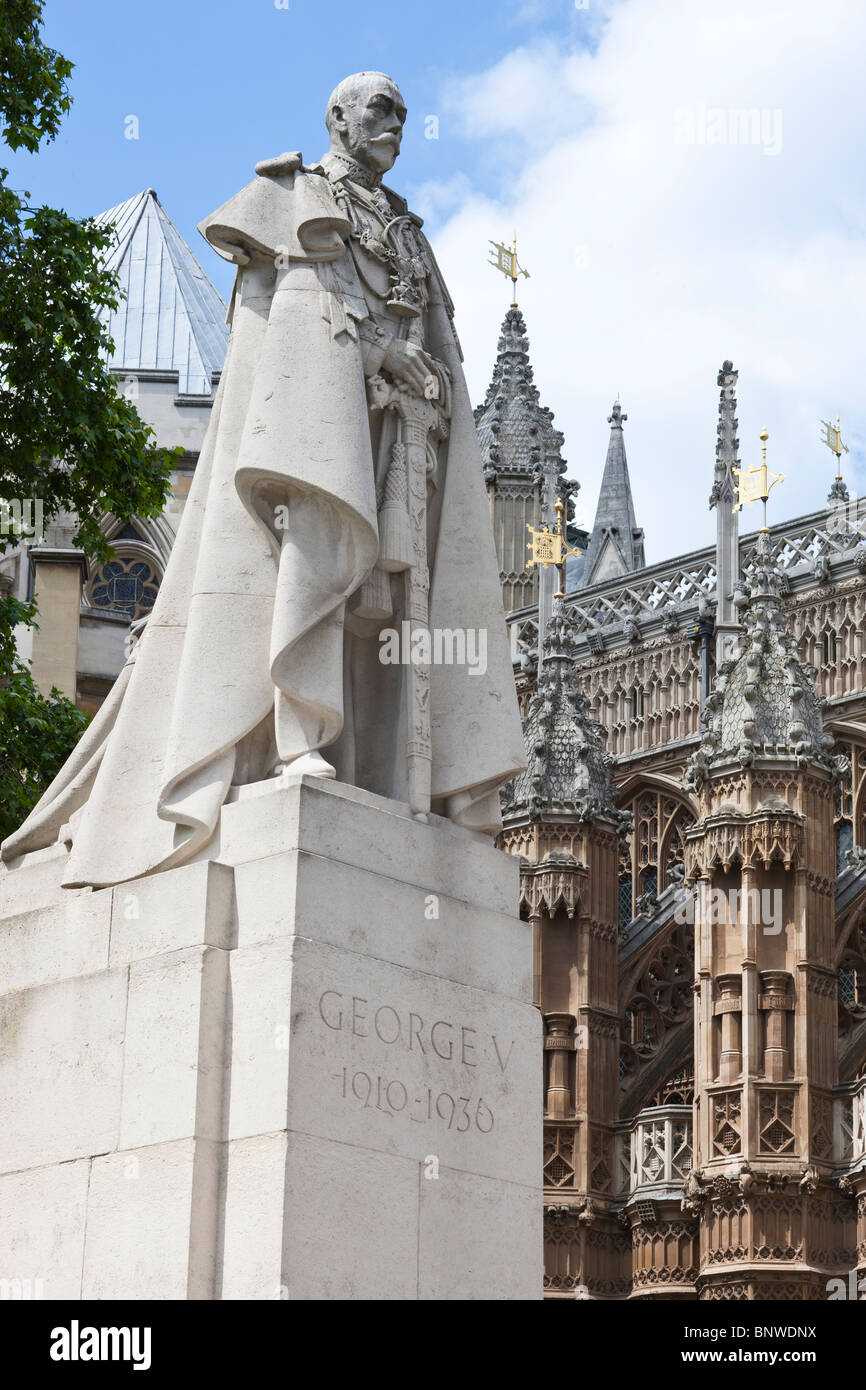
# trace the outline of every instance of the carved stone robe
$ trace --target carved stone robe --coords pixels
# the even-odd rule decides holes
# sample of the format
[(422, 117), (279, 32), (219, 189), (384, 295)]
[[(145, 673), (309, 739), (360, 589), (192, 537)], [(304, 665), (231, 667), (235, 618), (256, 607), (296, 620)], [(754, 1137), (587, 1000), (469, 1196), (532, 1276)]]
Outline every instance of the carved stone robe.
[(332, 156), (308, 170), (296, 154), (259, 164), (259, 176), (200, 226), (212, 246), (239, 266), (230, 308), (231, 338), (212, 416), (163, 585), (140, 641), (92, 726), (27, 821), (2, 847), (5, 861), (63, 838), (71, 845), (64, 885), (107, 885), (183, 863), (208, 845), (231, 787), (267, 778), (307, 749), (322, 749), (342, 781), (406, 802), (410, 667), (380, 662), (380, 631), (400, 626), (406, 612), (405, 575), (377, 568), (381, 506), (400, 421), (397, 411), (369, 408), (369, 385), (396, 386), (381, 365), (391, 336), (412, 338), (436, 360), (441, 429), (430, 436), (426, 515), (426, 575), (431, 629), (486, 631), (486, 672), (472, 674), (469, 664), (433, 664), (428, 675), (431, 809), (471, 829), (494, 834), (499, 825), (498, 787), (523, 766), (523, 747), (480, 456), (446, 291), (419, 224), (396, 194), (353, 182), (350, 169)]

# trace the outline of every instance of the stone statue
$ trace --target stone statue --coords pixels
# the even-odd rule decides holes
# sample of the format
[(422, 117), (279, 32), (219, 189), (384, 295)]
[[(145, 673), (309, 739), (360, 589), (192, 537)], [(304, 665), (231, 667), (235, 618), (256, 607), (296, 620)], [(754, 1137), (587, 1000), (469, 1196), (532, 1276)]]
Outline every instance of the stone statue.
[[(212, 840), (222, 805), (238, 786), (281, 776), (327, 776), (405, 804), (422, 820), (431, 811), (487, 835), (499, 828), (498, 788), (524, 766), (523, 748), (480, 456), (447, 293), (418, 217), (380, 180), (398, 156), (406, 110), (397, 85), (382, 73), (362, 72), (340, 83), (327, 104), (330, 151), (314, 166), (291, 152), (256, 165), (257, 178), (200, 225), (211, 246), (238, 266), (230, 307), (231, 338), (210, 424), (167, 573), (141, 639), (94, 723), (28, 820), (2, 847), (5, 861), (61, 839), (70, 845), (64, 885), (109, 885), (185, 862)], [(383, 661), (383, 631), (391, 634), (389, 663)]]

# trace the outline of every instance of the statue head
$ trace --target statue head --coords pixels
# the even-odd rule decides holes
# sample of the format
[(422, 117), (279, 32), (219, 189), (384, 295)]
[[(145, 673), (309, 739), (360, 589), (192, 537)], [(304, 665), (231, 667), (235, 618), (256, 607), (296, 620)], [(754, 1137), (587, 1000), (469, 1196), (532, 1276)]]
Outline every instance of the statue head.
[(365, 71), (347, 77), (335, 88), (328, 101), (326, 121), (330, 136), (332, 153), (346, 155), (368, 169), (377, 179), (392, 167), (399, 153), (406, 110), (402, 95), (393, 80), (383, 73)]

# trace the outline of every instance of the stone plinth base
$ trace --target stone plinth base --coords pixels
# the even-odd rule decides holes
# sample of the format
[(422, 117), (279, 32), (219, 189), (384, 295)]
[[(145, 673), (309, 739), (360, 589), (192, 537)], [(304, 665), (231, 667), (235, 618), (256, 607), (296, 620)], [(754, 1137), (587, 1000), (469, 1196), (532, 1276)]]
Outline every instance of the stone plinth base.
[(542, 1280), (540, 1016), (530, 1003), (530, 929), (515, 917), (518, 865), (504, 854), (440, 819), (421, 825), (401, 806), (335, 783), (307, 779), (248, 788), (223, 810), (218, 836), (197, 862), (97, 893), (59, 890), (65, 852), (57, 848), (26, 857), (0, 877), (0, 1114), (0, 1278), (37, 1281), (45, 1298), (288, 1299), (526, 1299), (540, 1297)]

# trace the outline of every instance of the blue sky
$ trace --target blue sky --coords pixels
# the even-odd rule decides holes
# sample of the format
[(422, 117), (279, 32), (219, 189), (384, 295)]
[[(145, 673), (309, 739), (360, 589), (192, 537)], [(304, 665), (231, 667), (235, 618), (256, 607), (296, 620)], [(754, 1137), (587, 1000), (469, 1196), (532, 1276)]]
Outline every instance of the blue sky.
[[(75, 104), (56, 141), (34, 158), (18, 155), (10, 163), (17, 185), (24, 182), (37, 200), (63, 206), (76, 216), (99, 212), (151, 185), (181, 231), (198, 251), (197, 221), (252, 177), (255, 161), (288, 148), (300, 148), (310, 162), (328, 147), (322, 112), (329, 92), (346, 73), (366, 67), (390, 71), (404, 87), (410, 111), (399, 166), (401, 188), (465, 174), (480, 188), (495, 190), (499, 179), (475, 141), (467, 140), (457, 119), (434, 140), (425, 138), (424, 116), (440, 110), (443, 90), (457, 77), (484, 68), (528, 37), (575, 32), (580, 16), (573, 6), (437, 0), (437, 4), (403, 3), (291, 0), (286, 10), (268, 0), (147, 0), (147, 4), (119, 4), (114, 0), (48, 0), (43, 38), (77, 64), (71, 84)], [(208, 266), (224, 292), (230, 283), (230, 271), (211, 255)], [(125, 138), (127, 116), (138, 117), (138, 139)]]
[[(78, 215), (97, 213), (151, 185), (225, 297), (231, 273), (199, 238), (195, 224), (251, 178), (255, 161), (295, 147), (314, 160), (325, 150), (324, 104), (337, 80), (362, 67), (382, 68), (398, 79), (410, 108), (402, 154), (389, 180), (423, 216), (453, 296), (472, 399), (484, 396), (510, 286), (485, 265), (488, 238), (506, 238), (516, 226), (531, 279), (520, 286), (537, 384), (565, 434), (569, 473), (582, 483), (578, 519), (591, 523), (606, 450), (611, 402), (621, 393), (638, 522), (646, 529), (649, 562), (712, 542), (715, 526), (707, 507), (715, 448), (719, 365), (727, 357), (740, 369), (740, 454), (747, 466), (760, 460), (760, 428), (770, 430), (768, 463), (788, 479), (773, 495), (771, 520), (822, 507), (834, 467), (819, 441), (819, 421), (840, 412), (851, 451), (843, 465), (849, 487), (866, 494), (866, 352), (866, 6), (855, 0), (630, 0), (438, 0), (435, 4), (296, 0), (279, 10), (272, 0), (150, 0), (144, 5), (105, 0), (48, 0), (44, 38), (73, 61), (73, 109), (57, 141), (35, 157), (8, 157), (15, 185)], [(128, 116), (138, 117), (139, 139), (123, 136)], [(425, 139), (425, 119), (438, 117), (438, 139)]]

